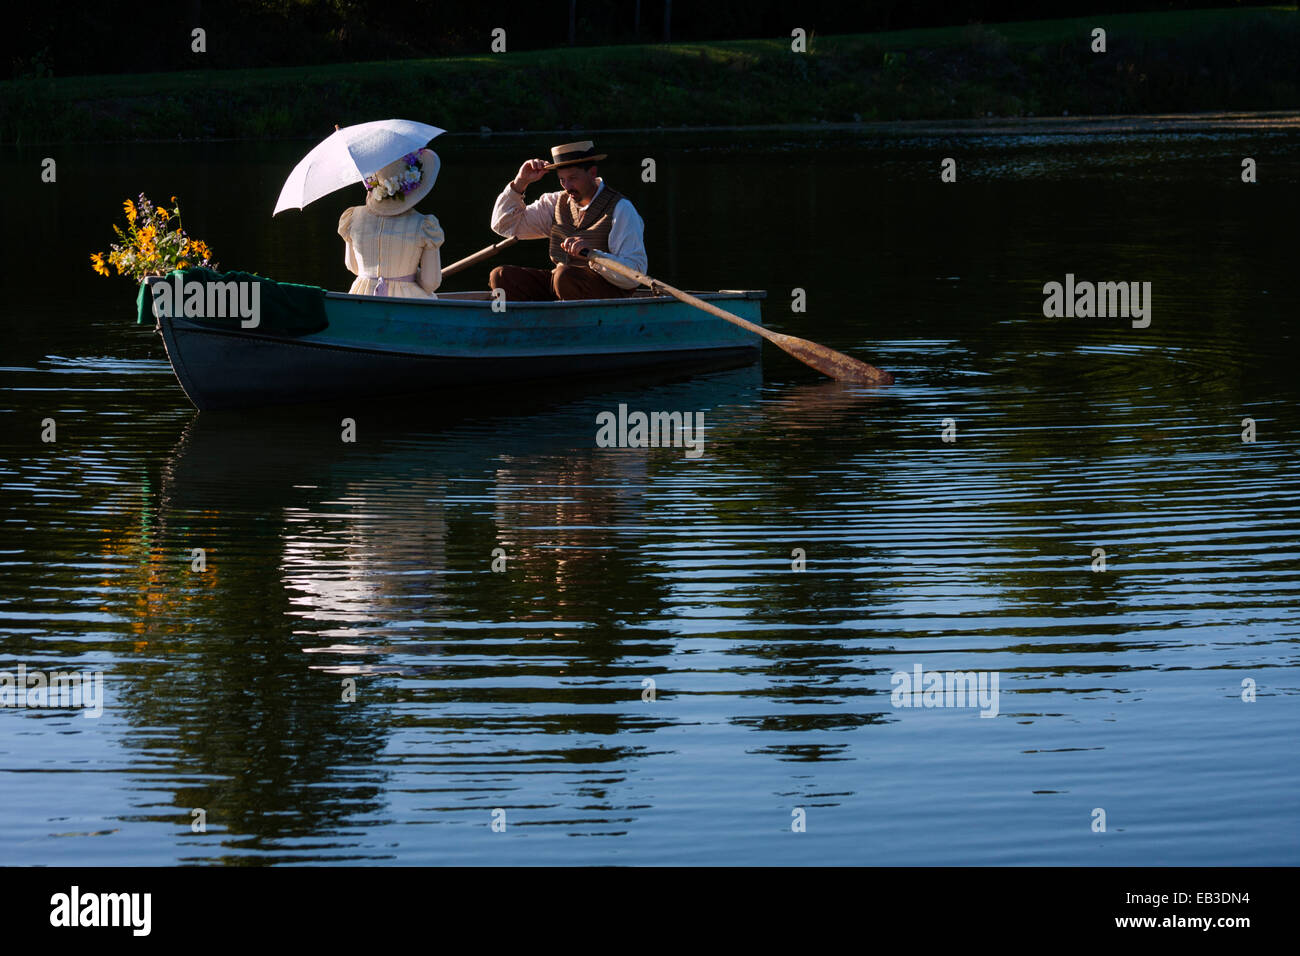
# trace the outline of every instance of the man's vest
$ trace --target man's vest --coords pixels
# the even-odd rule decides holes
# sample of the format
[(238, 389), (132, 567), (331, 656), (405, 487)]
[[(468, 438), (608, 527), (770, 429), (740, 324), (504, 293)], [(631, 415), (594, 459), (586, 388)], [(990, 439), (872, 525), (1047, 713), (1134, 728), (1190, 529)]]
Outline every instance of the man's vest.
[(572, 236), (581, 236), (589, 248), (607, 252), (614, 208), (623, 197), (606, 184), (584, 210), (576, 201), (566, 194), (556, 204), (555, 215), (549, 238), (549, 254), (552, 261), (558, 264), (582, 263), (581, 257), (571, 257), (561, 249), (562, 240)]

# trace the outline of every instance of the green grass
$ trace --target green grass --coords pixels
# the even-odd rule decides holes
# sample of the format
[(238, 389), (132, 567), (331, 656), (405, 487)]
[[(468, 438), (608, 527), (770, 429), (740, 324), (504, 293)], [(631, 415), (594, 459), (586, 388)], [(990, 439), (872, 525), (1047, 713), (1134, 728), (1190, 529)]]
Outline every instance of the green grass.
[[(389, 115), (393, 101), (421, 102), (420, 115), (452, 130), (493, 130), (771, 124), (903, 119), (942, 119), (994, 115), (1173, 112), (1225, 109), (1291, 109), (1300, 104), (1295, 57), (1300, 38), (1295, 6), (1127, 14), (837, 36), (812, 36), (807, 55), (792, 54), (787, 38), (662, 45), (589, 47), (443, 58), (299, 67), (12, 80), (0, 84), (0, 140), (7, 143), (315, 136), (325, 129)], [(1090, 33), (1097, 25), (1107, 29), (1108, 53), (1090, 53)]]

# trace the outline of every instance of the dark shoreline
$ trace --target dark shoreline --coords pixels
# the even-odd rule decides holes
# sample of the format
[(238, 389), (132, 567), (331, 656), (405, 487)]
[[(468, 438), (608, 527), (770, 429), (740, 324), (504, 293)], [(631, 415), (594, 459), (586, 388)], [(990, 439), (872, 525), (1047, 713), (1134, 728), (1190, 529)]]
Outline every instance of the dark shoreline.
[[(652, 135), (700, 133), (855, 132), (888, 136), (985, 136), (1004, 135), (1067, 136), (1099, 136), (1130, 133), (1137, 135), (1205, 131), (1278, 131), (1300, 128), (1300, 110), (1274, 110), (1049, 117), (1018, 117), (942, 120), (906, 120), (866, 123), (795, 123), (756, 125), (599, 128), (582, 130), (586, 135)], [(573, 129), (552, 129), (490, 132), (448, 131), (439, 140), (553, 137), (572, 134)], [(112, 144), (117, 145), (139, 144), (232, 143), (248, 141), (242, 136), (207, 139), (145, 139)], [(261, 138), (283, 142), (315, 140), (314, 133)]]
[[(196, 141), (319, 138), (321, 131), (393, 113), (393, 102), (419, 104), (413, 111), (450, 130), (492, 134), (659, 129), (831, 128), (905, 122), (951, 123), (1089, 115), (1134, 115), (1293, 110), (1300, 104), (1300, 81), (1294, 59), (1300, 44), (1300, 18), (1292, 7), (1122, 15), (812, 38), (807, 53), (793, 53), (787, 40), (774, 39), (682, 44), (571, 48), (437, 59), (104, 76), (30, 77), (0, 83), (0, 141), (10, 146), (43, 143)], [(1091, 52), (1088, 26), (1100, 22), (1109, 28), (1106, 53)], [(589, 94), (593, 72), (607, 95)], [(656, 121), (628, 124), (629, 116)]]

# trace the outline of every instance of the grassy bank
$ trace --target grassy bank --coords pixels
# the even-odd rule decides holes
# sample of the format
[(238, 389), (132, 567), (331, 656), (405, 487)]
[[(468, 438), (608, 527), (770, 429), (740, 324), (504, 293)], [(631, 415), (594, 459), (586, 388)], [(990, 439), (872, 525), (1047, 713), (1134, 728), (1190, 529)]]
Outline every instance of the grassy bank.
[[(522, 130), (939, 119), (1002, 116), (1294, 109), (1300, 105), (1296, 56), (1300, 46), (1300, 17), (1294, 8), (1178, 11), (810, 38), (807, 54), (791, 53), (789, 39), (563, 49), (440, 59), (389, 61), (308, 67), (28, 79), (0, 82), (0, 143), (28, 143), (318, 136), (333, 127), (396, 114), (426, 120), (452, 130)], [(1107, 53), (1090, 52), (1091, 30), (1099, 26), (1107, 30)]]

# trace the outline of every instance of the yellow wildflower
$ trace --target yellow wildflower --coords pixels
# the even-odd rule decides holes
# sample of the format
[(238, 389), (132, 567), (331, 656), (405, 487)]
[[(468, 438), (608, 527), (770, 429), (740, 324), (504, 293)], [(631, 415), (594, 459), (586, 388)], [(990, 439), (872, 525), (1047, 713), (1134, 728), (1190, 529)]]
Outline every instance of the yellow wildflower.
[(206, 243), (189, 237), (182, 229), (181, 211), (176, 196), (171, 196), (173, 207), (155, 206), (143, 197), (139, 204), (129, 198), (122, 205), (129, 226), (125, 231), (114, 224), (113, 229), (120, 244), (114, 244), (110, 253), (94, 253), (90, 256), (92, 268), (96, 273), (107, 276), (113, 266), (119, 274), (139, 279), (175, 268), (187, 268), (202, 262), (212, 263), (213, 253)]

